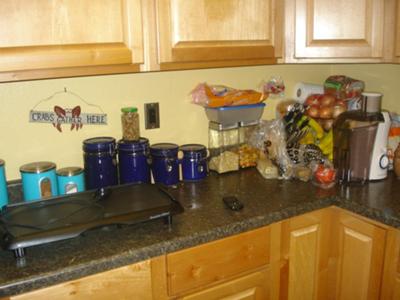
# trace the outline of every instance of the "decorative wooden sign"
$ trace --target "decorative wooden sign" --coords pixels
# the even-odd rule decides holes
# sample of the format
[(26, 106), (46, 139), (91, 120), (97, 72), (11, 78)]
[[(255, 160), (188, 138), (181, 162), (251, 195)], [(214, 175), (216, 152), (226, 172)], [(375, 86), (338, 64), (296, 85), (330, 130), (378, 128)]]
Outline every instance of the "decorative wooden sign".
[[(62, 124), (69, 124), (70, 130), (78, 130), (82, 128), (84, 124), (91, 125), (107, 125), (107, 115), (103, 113), (100, 107), (96, 105), (91, 104), (87, 102), (77, 94), (71, 92), (67, 92), (65, 88), (63, 92), (57, 92), (51, 96), (41, 101), (30, 111), (29, 116), (29, 122), (34, 123), (50, 123), (60, 132), (62, 132)], [(53, 111), (39, 110), (34, 110), (38, 105), (43, 102), (54, 98), (54, 96), (61, 93), (68, 93), (73, 95), (78, 98), (82, 101), (89, 106), (93, 106), (98, 108), (102, 113), (83, 113), (80, 104), (72, 108), (64, 108), (58, 105), (53, 106)]]

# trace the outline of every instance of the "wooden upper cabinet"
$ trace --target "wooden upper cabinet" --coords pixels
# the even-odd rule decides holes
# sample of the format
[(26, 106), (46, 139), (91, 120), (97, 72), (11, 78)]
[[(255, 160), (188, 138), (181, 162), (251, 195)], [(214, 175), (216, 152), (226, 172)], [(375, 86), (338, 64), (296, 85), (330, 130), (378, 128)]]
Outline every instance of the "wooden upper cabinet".
[(359, 60), (373, 61), (378, 62), (383, 60), (384, 52), (384, 40), (385, 22), (384, 18), (386, 1), (382, 0), (338, 0), (334, 1), (330, 0), (296, 0), (292, 1), (287, 1), (286, 18), (286, 24), (289, 32), (287, 44), (287, 60), (290, 61), (313, 59), (322, 59), (322, 61), (334, 61), (353, 62)]
[(274, 63), (276, 57), (280, 57), (281, 53), (282, 17), (283, 1), (276, 0), (156, 0), (160, 69), (177, 68), (189, 65), (198, 66), (221, 66)]
[[(83, 74), (107, 73), (107, 66), (119, 66), (121, 71), (126, 70), (139, 70), (139, 64), (143, 63), (142, 13), (140, 0), (54, 0), (50, 1), (34, 0), (1, 0), (0, 8), (0, 81), (48, 77), (69, 76)], [(97, 67), (97, 73), (95, 68), (85, 69), (87, 67)]]
[(394, 46), (395, 44), (394, 50), (395, 48), (395, 54), (394, 54), (396, 62), (400, 62), (400, 1), (397, 1), (396, 22), (396, 28), (395, 33), (396, 31)]

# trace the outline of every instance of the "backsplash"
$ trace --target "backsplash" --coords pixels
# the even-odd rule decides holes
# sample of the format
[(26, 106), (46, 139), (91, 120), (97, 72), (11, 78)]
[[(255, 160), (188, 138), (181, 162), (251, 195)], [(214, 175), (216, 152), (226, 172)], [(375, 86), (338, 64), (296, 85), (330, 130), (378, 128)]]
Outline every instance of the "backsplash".
[[(178, 144), (195, 143), (208, 144), (208, 122), (202, 107), (190, 103), (189, 93), (200, 81), (212, 84), (222, 84), (239, 88), (256, 89), (262, 80), (267, 80), (272, 76), (282, 76), (286, 86), (286, 97), (291, 98), (293, 86), (300, 81), (321, 84), (332, 73), (342, 73), (366, 81), (367, 90), (373, 89), (383, 92), (384, 107), (393, 110), (400, 107), (396, 100), (397, 83), (395, 79), (400, 77), (400, 67), (396, 65), (304, 65), (298, 64), (212, 69), (185, 71), (172, 71), (59, 79), (6, 83), (0, 84), (0, 141), (1, 139), (0, 158), (5, 160), (6, 177), (9, 181), (20, 178), (19, 167), (26, 163), (45, 160), (55, 162), (58, 168), (73, 166), (83, 166), (82, 141), (87, 138), (98, 136), (110, 136), (121, 139), (121, 131), (120, 108), (124, 106), (136, 106), (139, 110), (141, 135), (149, 139), (150, 143), (163, 142), (173, 142)], [(84, 125), (80, 130), (70, 131), (67, 126), (61, 134), (50, 124), (29, 123), (29, 112), (37, 102), (65, 88), (77, 94), (89, 102), (100, 106), (107, 115), (107, 126)], [(144, 130), (144, 103), (158, 102), (160, 107), (160, 129)], [(280, 99), (267, 99), (264, 119), (275, 118), (275, 106)], [(68, 107), (74, 104), (71, 97), (60, 95), (57, 101), (62, 107)]]

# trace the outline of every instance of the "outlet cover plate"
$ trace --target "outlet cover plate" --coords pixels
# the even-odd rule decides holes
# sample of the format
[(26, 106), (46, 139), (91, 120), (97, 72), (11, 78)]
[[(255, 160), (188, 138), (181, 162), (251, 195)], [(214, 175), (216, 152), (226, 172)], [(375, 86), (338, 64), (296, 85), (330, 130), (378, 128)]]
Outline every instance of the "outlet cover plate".
[(145, 129), (153, 129), (160, 128), (160, 120), (159, 105), (158, 101), (153, 103), (146, 103), (144, 104), (145, 118)]

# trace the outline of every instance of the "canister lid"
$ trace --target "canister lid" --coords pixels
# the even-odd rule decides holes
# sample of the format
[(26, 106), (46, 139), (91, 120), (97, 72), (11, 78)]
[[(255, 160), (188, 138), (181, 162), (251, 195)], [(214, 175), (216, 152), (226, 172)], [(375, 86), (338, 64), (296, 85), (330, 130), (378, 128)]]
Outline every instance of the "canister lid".
[(136, 112), (137, 112), (137, 108), (135, 107), (123, 107), (125, 108), (121, 108), (121, 112), (125, 113)]
[(0, 160), (0, 166), (3, 166), (5, 163), (5, 161), (1, 159)]
[(204, 145), (198, 144), (187, 144), (180, 146), (180, 148), (179, 148), (183, 153), (184, 156), (188, 156), (199, 155), (199, 156), (206, 157), (207, 155), (207, 149)]
[(178, 152), (179, 146), (173, 143), (158, 143), (150, 146), (150, 153), (155, 156), (176, 156)]
[(81, 174), (82, 172), (83, 174), (83, 168), (79, 167), (78, 167), (72, 166), (74, 167), (68, 167), (62, 168), (57, 170), (56, 173), (58, 176), (62, 176), (69, 177)]
[(20, 167), (20, 172), (27, 173), (34, 173), (39, 174), (56, 168), (56, 164), (52, 162), (42, 161), (38, 162), (35, 162), (26, 164)]
[(87, 139), (83, 141), (83, 150), (86, 152), (106, 152), (110, 151), (110, 152), (114, 151), (116, 142), (114, 138), (112, 137), (97, 137), (93, 138)]
[(141, 151), (145, 151), (148, 149), (149, 145), (149, 140), (146, 138), (141, 137), (139, 140), (133, 141), (127, 141), (122, 139), (118, 141), (118, 150), (121, 151), (128, 151), (132, 152)]

